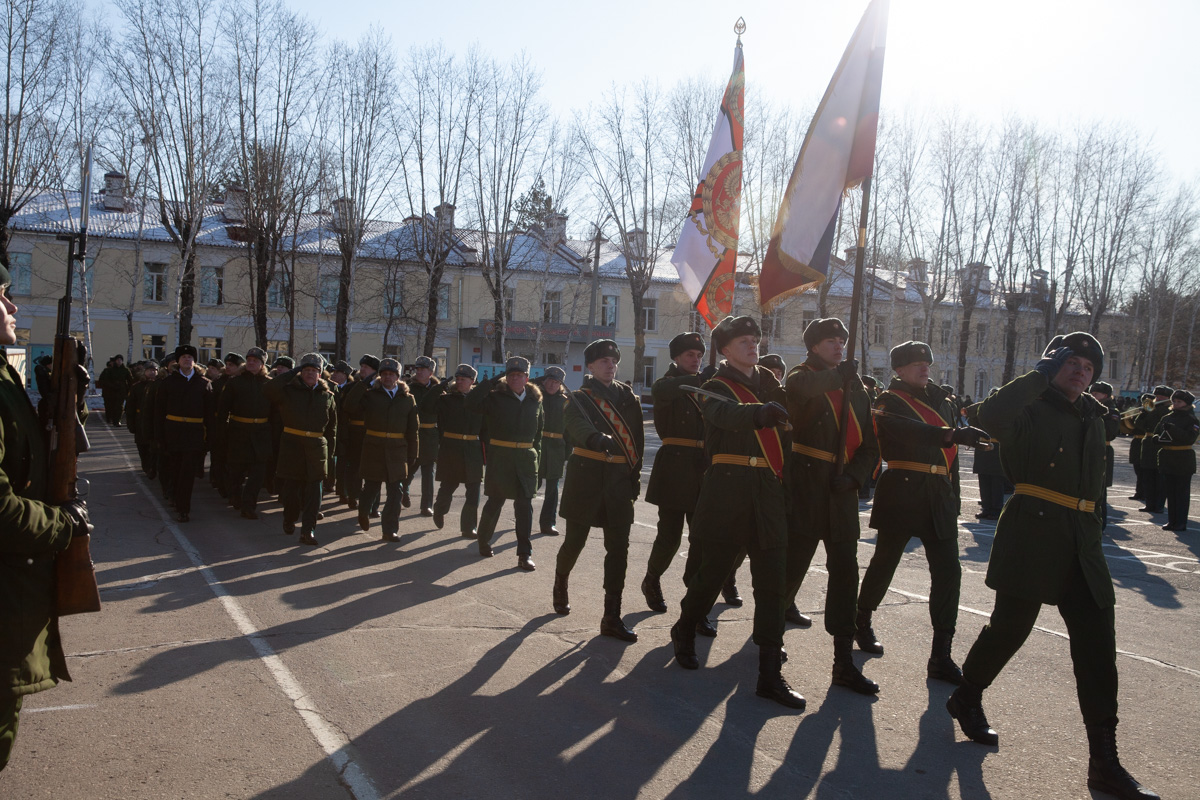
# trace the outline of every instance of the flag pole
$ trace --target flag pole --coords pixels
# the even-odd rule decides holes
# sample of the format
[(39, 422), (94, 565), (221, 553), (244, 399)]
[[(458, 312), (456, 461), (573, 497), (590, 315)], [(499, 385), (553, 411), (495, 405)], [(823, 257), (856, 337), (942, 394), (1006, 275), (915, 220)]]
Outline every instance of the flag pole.
[[(862, 289), (865, 267), (865, 244), (872, 176), (867, 174), (862, 183), (862, 200), (857, 240), (855, 269), (845, 358), (854, 358), (862, 298)], [(845, 465), (845, 454), (850, 408), (850, 380), (858, 380), (857, 374), (843, 383), (842, 402), (838, 421), (839, 427), (837, 448), (835, 452), (835, 475), (842, 475)]]

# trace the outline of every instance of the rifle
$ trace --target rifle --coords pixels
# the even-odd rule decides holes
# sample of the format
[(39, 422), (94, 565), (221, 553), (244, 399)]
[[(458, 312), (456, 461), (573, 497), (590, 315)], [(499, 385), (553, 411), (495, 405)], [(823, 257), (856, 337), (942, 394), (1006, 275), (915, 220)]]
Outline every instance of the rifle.
[[(49, 479), (47, 501), (58, 506), (78, 499), (77, 480), (78, 453), (88, 448), (77, 410), (78, 390), (79, 342), (70, 335), (70, 324), (73, 275), (77, 262), (85, 265), (91, 176), (91, 148), (89, 144), (83, 176), (79, 233), (75, 234), (60, 234), (57, 238), (68, 241), (67, 273), (64, 296), (58, 301), (51, 379), (52, 405), (46, 425), (49, 436)], [(99, 611), (101, 606), (98, 586), (89, 547), (90, 535), (74, 536), (68, 547), (56, 556), (56, 612), (58, 616)]]

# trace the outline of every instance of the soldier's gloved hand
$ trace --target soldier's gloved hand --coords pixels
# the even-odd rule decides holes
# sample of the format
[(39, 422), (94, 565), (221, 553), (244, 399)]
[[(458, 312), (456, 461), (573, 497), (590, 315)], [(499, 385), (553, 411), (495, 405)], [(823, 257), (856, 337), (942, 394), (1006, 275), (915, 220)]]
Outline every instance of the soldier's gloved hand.
[(640, 476), (634, 476), (631, 481), (633, 493), (633, 496), (635, 500), (640, 496), (641, 487), (641, 483)]
[(754, 420), (754, 424), (758, 428), (772, 427), (781, 423), (788, 421), (789, 417), (787, 410), (779, 402), (771, 401), (761, 406), (755, 411)]
[(616, 443), (611, 435), (596, 432), (589, 435), (586, 442), (588, 449), (599, 452), (606, 453), (617, 453), (617, 448)]
[(845, 383), (858, 376), (858, 361), (852, 358), (848, 358), (839, 363), (835, 369), (842, 378)]
[(89, 535), (95, 527), (91, 524), (86, 502), (81, 499), (76, 499), (60, 506), (73, 524), (72, 537), (84, 536)]
[(1060, 347), (1047, 354), (1035, 364), (1034, 370), (1044, 375), (1049, 380), (1053, 380), (1064, 363), (1068, 359), (1073, 355), (1073, 351), (1068, 347)]
[(702, 383), (712, 379), (715, 375), (717, 371), (717, 366), (709, 364), (699, 374)]
[(974, 446), (978, 445), (979, 441), (988, 437), (987, 432), (978, 428), (968, 426), (967, 427), (951, 429), (947, 441), (949, 444)]
[(841, 493), (859, 490), (859, 485), (857, 480), (851, 476), (846, 474), (835, 475), (830, 478), (830, 489), (835, 493)]

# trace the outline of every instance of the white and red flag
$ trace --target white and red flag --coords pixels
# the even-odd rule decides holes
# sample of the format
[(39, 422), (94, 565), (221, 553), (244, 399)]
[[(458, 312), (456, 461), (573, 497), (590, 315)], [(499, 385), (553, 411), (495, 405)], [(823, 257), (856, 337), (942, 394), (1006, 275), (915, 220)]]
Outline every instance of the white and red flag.
[(846, 193), (872, 174), (874, 160), (888, 15), (888, 0), (871, 0), (847, 47), (809, 127), (777, 217), (759, 279), (759, 302), (767, 310), (787, 297), (820, 284), (827, 276), (840, 205)]
[(698, 184), (678, 242), (671, 259), (679, 274), (682, 285), (695, 307), (711, 328), (731, 312), (738, 245), (742, 175), (744, 87), (744, 68), (740, 38), (735, 48), (733, 70), (722, 100), (705, 161), (702, 178)]

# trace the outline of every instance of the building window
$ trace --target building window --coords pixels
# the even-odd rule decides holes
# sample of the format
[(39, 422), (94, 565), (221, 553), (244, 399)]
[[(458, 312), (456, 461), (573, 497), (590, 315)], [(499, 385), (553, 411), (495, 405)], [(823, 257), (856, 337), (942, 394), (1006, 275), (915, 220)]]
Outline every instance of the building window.
[(542, 307), (542, 323), (559, 323), (561, 320), (561, 313), (562, 295), (561, 291), (546, 291), (544, 297)]
[(142, 356), (143, 360), (154, 360), (160, 362), (166, 357), (166, 342), (167, 338), (165, 334), (142, 334)]
[(318, 301), (320, 310), (326, 314), (332, 314), (336, 312), (340, 285), (340, 280), (338, 275), (332, 275), (326, 274), (319, 277), (319, 296)]
[(761, 322), (762, 340), (768, 340), (774, 338), (777, 332), (776, 319), (774, 314), (762, 315)]
[(224, 304), (223, 287), (224, 267), (202, 267), (201, 272), (200, 305), (219, 306)]
[(321, 341), (318, 345), (318, 351), (320, 354), (326, 361), (331, 363), (335, 361), (336, 353), (336, 342)]
[(547, 365), (560, 365), (564, 363), (561, 354), (557, 352), (547, 352), (543, 354), (542, 362)]
[(32, 253), (9, 253), (10, 264), (9, 269), (11, 281), (8, 291), (10, 295), (31, 295)]
[(269, 308), (276, 309), (285, 309), (290, 295), (290, 282), (286, 274), (279, 272), (274, 277), (268, 286), (267, 293), (267, 304)]
[(199, 337), (197, 347), (198, 353), (197, 364), (206, 365), (209, 360), (214, 358), (219, 359), (222, 357), (222, 337), (203, 337)]
[(87, 258), (82, 283), (77, 269), (72, 278), (72, 294), (74, 299), (83, 299), (83, 288), (86, 287), (86, 295), (89, 301), (94, 298), (93, 285), (93, 273), (94, 259)]
[(988, 372), (984, 370), (979, 370), (976, 377), (975, 394), (975, 399), (982, 398), (986, 398), (991, 387), (990, 386)]
[(619, 295), (603, 295), (601, 304), (600, 325), (608, 327), (617, 327)]
[(268, 366), (280, 357), (287, 355), (289, 349), (287, 340), (268, 340), (265, 350), (268, 357)]
[(159, 262), (146, 262), (145, 265), (143, 298), (145, 302), (160, 303), (166, 301), (167, 264)]
[(920, 317), (914, 317), (912, 320), (912, 332), (911, 339), (914, 341), (922, 341), (924, 336), (925, 324), (924, 318)]
[(699, 311), (694, 308), (690, 310), (688, 317), (688, 332), (702, 332), (707, 330), (707, 322)]
[(402, 303), (403, 298), (402, 285), (400, 279), (389, 278), (384, 282), (382, 301), (382, 313), (385, 320), (397, 320), (403, 316)]
[(651, 386), (655, 381), (657, 377), (656, 364), (656, 357), (644, 357), (643, 360), (642, 386)]
[(450, 316), (450, 284), (441, 284), (438, 288), (438, 295), (437, 318), (440, 320), (449, 320)]
[(657, 300), (654, 298), (643, 298), (642, 303), (642, 326), (644, 331), (652, 332), (657, 330)]
[(986, 323), (978, 323), (976, 327), (976, 348), (980, 349), (984, 348), (987, 340), (987, 327)]
[(504, 315), (506, 320), (510, 320), (514, 319), (516, 296), (516, 287), (503, 287), (503, 297)]
[(873, 326), (873, 333), (872, 344), (879, 345), (883, 345), (887, 344), (887, 321), (884, 319), (875, 319)]
[(952, 321), (948, 319), (942, 320), (940, 328), (940, 346), (944, 348), (950, 347), (952, 335)]
[(817, 319), (817, 311), (806, 309), (802, 311), (801, 324), (801, 333), (808, 328), (809, 325)]

